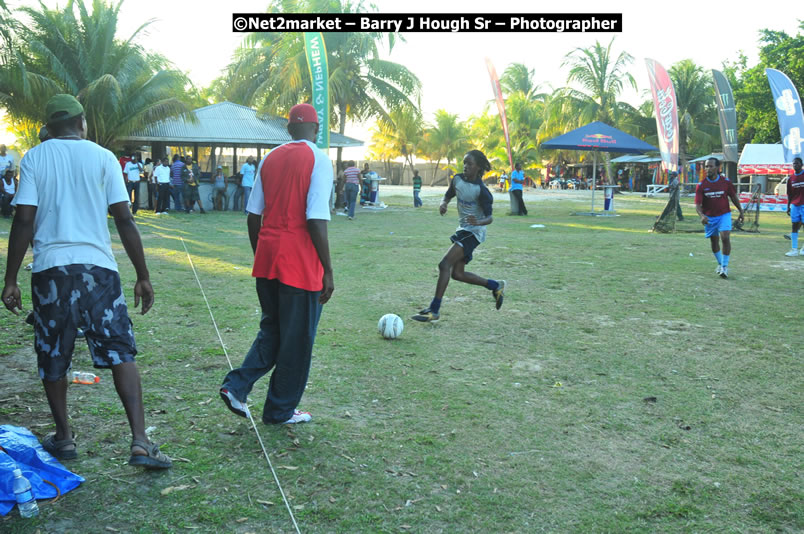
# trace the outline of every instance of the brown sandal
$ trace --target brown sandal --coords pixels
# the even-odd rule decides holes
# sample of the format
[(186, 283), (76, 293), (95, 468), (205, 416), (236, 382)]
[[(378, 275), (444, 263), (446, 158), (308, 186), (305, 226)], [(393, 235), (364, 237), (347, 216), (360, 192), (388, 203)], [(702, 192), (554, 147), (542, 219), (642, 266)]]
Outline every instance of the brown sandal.
[(156, 444), (146, 442), (139, 440), (132, 440), (131, 448), (138, 447), (144, 449), (147, 454), (145, 455), (132, 454), (129, 459), (128, 465), (145, 467), (147, 469), (166, 469), (172, 467), (172, 461), (168, 456), (161, 452)]

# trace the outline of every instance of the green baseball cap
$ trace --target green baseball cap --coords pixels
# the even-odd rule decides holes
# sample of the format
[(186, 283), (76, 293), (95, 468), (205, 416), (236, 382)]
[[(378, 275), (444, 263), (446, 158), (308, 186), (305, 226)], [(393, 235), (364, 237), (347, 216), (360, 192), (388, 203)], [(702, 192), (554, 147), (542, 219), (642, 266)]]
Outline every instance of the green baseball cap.
[(67, 94), (57, 94), (50, 98), (46, 106), (46, 119), (48, 123), (59, 121), (75, 117), (85, 112), (80, 102), (74, 96)]

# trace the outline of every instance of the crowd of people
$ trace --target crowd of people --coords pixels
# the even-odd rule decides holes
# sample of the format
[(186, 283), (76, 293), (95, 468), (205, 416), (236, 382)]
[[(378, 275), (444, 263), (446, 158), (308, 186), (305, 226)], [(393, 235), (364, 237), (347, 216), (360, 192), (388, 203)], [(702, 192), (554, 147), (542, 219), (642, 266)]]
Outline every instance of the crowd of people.
[[(198, 163), (191, 155), (182, 156), (175, 154), (171, 159), (166, 156), (154, 159), (148, 158), (142, 163), (137, 153), (119, 157), (119, 162), (129, 198), (132, 204), (132, 213), (136, 214), (141, 203), (140, 196), (143, 183), (147, 184), (147, 209), (152, 210), (158, 215), (168, 214), (170, 211), (190, 213), (197, 211), (202, 214), (206, 214), (199, 192), (199, 182), (202, 174)], [(232, 200), (232, 209), (245, 211), (252, 188), (257, 167), (255, 158), (249, 156), (241, 167), (239, 172), (229, 177), (225, 177), (223, 167), (218, 165), (212, 177), (213, 189), (212, 203), (215, 210), (226, 211), (230, 206), (229, 184), (234, 184), (234, 194)]]

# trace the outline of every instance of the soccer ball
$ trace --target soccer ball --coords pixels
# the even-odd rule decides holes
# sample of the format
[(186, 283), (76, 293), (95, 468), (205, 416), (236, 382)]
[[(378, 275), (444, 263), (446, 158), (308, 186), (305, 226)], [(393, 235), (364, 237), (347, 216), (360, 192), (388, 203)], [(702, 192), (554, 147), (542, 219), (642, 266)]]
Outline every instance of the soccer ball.
[(394, 339), (401, 335), (404, 327), (402, 319), (398, 316), (394, 314), (386, 314), (381, 317), (378, 323), (378, 331), (381, 336), (386, 339)]

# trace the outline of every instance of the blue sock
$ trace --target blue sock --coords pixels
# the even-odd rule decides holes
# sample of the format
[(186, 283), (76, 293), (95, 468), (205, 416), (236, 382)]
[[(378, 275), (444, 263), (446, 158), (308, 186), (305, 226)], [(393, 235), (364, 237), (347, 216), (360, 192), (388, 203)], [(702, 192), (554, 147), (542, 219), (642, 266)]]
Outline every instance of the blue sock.
[(441, 303), (442, 299), (436, 298), (434, 298), (431, 302), (430, 306), (429, 308), (431, 312), (435, 313), (439, 313)]
[(499, 284), (496, 280), (490, 279), (488, 279), (486, 284), (486, 288), (493, 291), (498, 289), (499, 288)]
[(719, 250), (718, 252), (714, 252), (714, 256), (715, 256), (718, 263), (718, 265), (723, 265), (723, 257), (721, 252)]
[(728, 265), (730, 256), (728, 255), (722, 255), (722, 263), (723, 267), (727, 267)]
[(798, 248), (798, 232), (795, 232), (790, 234), (791, 236), (792, 246), (793, 250)]

